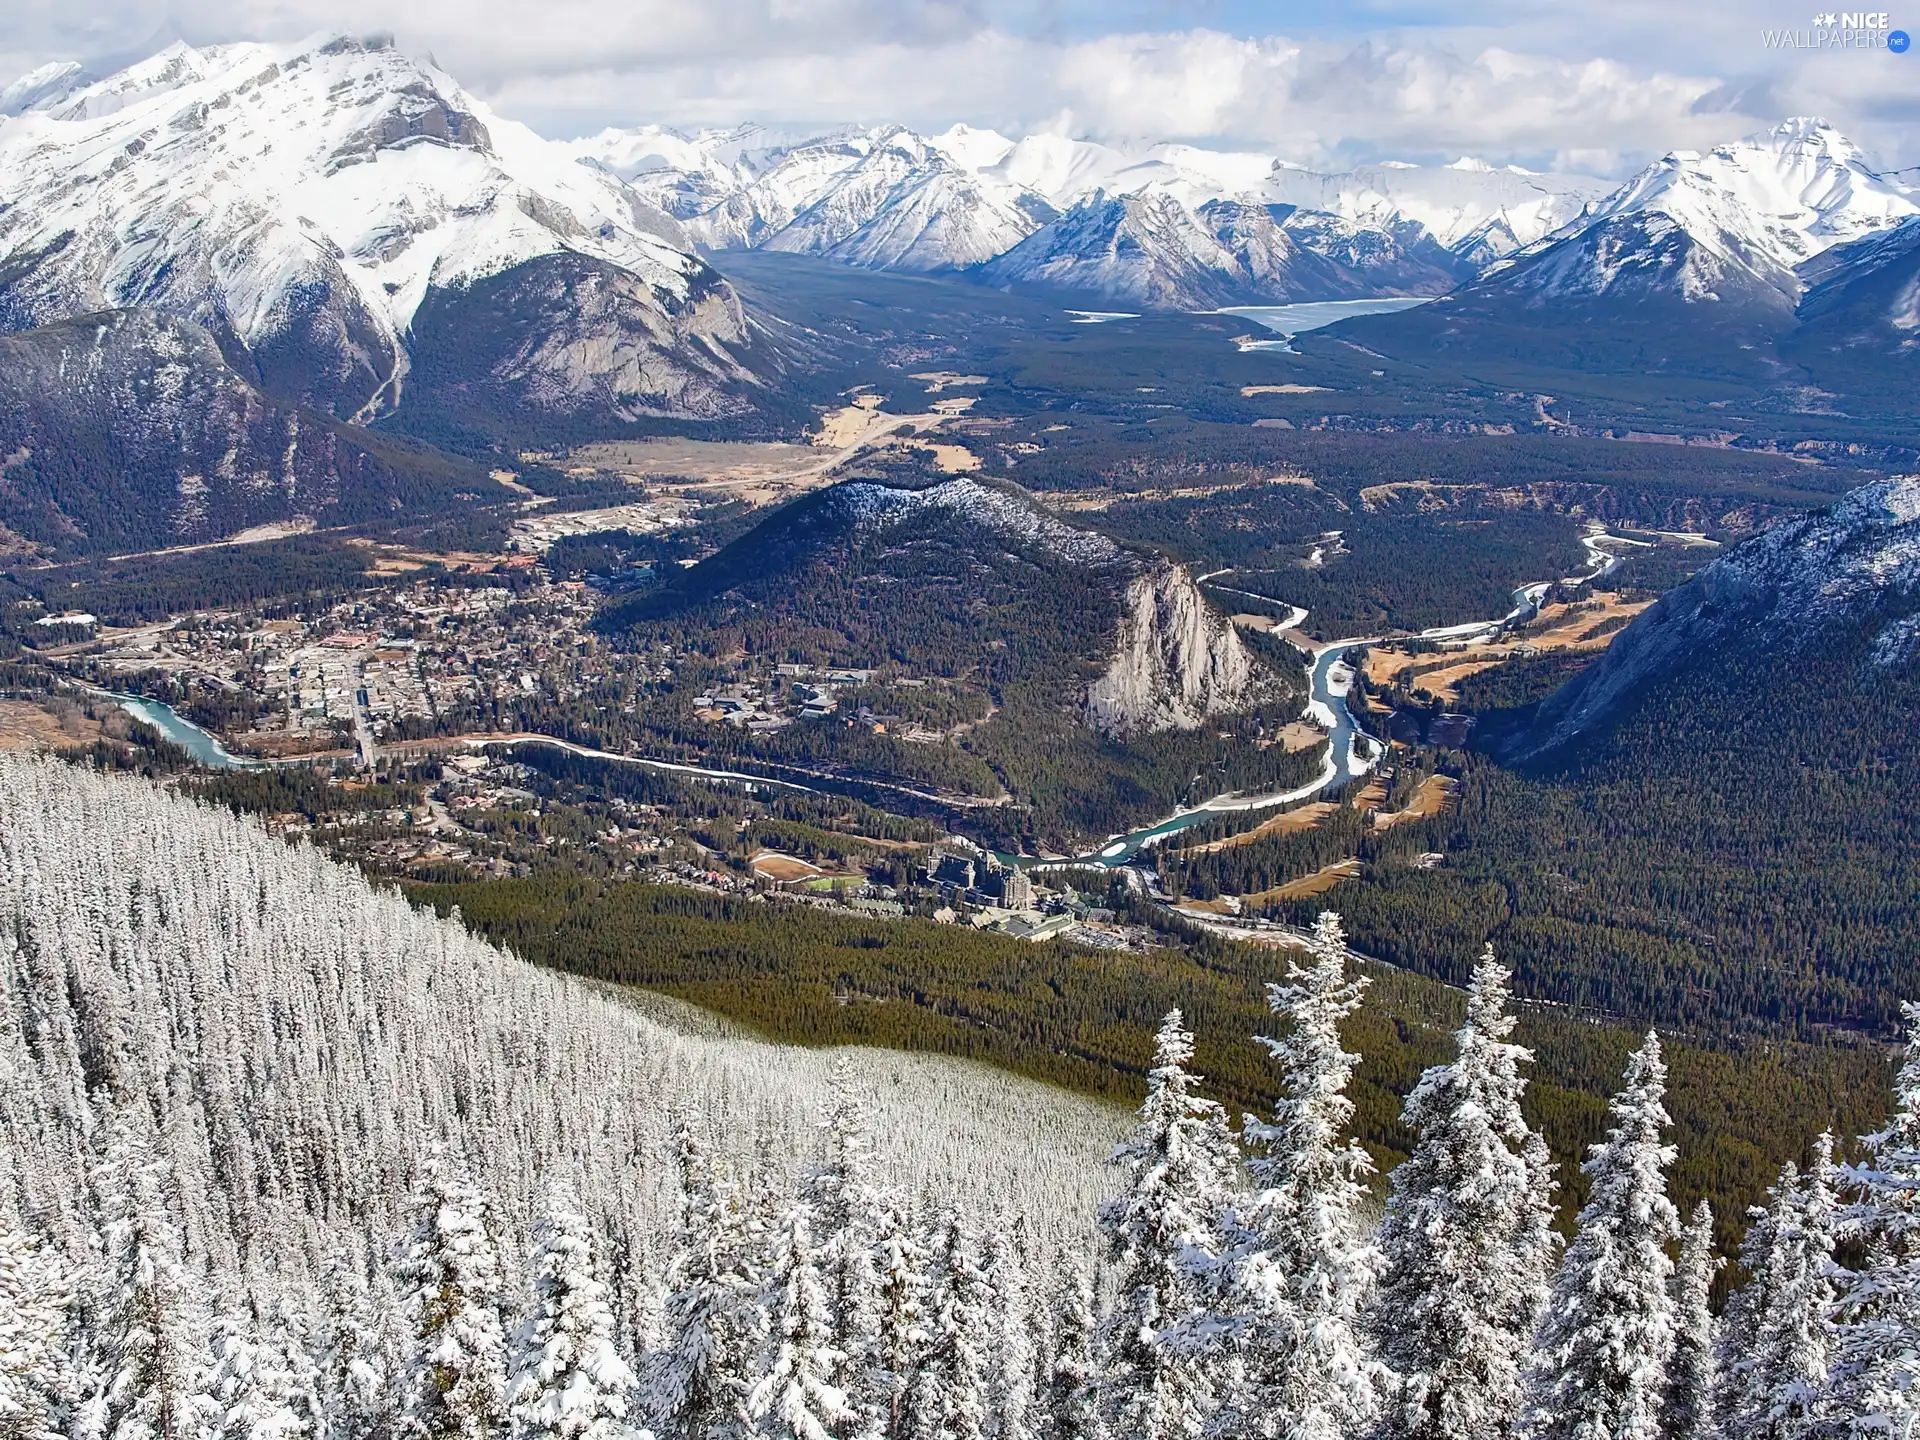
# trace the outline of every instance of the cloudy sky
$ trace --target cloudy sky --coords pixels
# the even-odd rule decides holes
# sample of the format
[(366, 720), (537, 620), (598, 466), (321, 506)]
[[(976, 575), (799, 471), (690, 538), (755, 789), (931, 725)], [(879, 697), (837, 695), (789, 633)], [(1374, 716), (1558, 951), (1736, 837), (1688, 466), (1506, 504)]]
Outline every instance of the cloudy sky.
[[(939, 129), (958, 120), (1017, 133), (1045, 129), (1102, 139), (1171, 138), (1242, 144), (1315, 165), (1378, 158), (1449, 159), (1465, 152), (1500, 161), (1613, 175), (1669, 148), (1707, 145), (1801, 113), (1831, 118), (1885, 165), (1920, 165), (1920, 51), (1808, 53), (1768, 47), (1766, 31), (1806, 28), (1815, 11), (1797, 0), (1189, 0), (468, 0), (8, 0), (0, 9), (0, 69), (12, 74), (60, 57), (100, 64), (174, 34), (197, 44), (235, 38), (294, 39), (318, 30), (392, 31), (406, 50), (429, 54), (498, 109), (556, 136), (653, 121), (686, 125), (895, 121)], [(1920, 5), (1891, 19), (1920, 33)]]

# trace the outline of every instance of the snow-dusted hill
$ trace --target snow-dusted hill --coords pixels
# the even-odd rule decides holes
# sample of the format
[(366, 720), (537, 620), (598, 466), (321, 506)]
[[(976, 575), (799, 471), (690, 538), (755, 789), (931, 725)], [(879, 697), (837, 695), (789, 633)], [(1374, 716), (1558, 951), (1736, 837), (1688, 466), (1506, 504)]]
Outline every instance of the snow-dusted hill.
[(1635, 619), (1595, 664), (1541, 705), (1532, 725), (1509, 746), (1512, 758), (1523, 759), (1557, 750), (1596, 730), (1657, 685), (1689, 666), (1751, 651), (1788, 657), (1839, 643), (1865, 626), (1870, 667), (1911, 666), (1920, 658), (1920, 617), (1913, 613), (1920, 596), (1920, 477), (1907, 476), (1876, 482), (1851, 492), (1829, 510), (1779, 523), (1708, 566)]
[[(733, 292), (692, 253), (678, 223), (613, 177), (491, 111), (442, 72), (380, 43), (336, 39), (293, 45), (172, 46), (122, 72), (76, 90), (66, 72), (30, 75), (7, 93), (24, 111), (0, 125), (0, 324), (15, 330), (109, 307), (149, 306), (204, 326), (243, 375), (343, 417), (371, 416), (408, 403), (416, 321), (425, 306), (456, 310), (484, 283), (489, 316), (504, 319), (509, 334), (465, 358), (471, 374), (495, 380), (536, 411), (717, 414), (739, 406), (733, 394), (751, 378), (733, 353), (749, 336)], [(594, 275), (619, 296), (612, 313), (558, 354), (513, 343), (512, 318), (538, 306), (556, 275), (571, 284)]]
[[(435, 1142), (444, 1142), (503, 1207), (497, 1218), (517, 1241), (547, 1184), (575, 1185), (634, 1316), (658, 1275), (660, 1238), (672, 1234), (679, 1198), (667, 1142), (678, 1109), (745, 1182), (779, 1184), (813, 1148), (832, 1055), (738, 1039), (515, 959), (305, 847), (291, 847), (225, 812), (170, 796), (145, 782), (0, 753), (0, 1221), (21, 1216), (77, 1258), (88, 1242), (84, 1173), (98, 1110), (119, 1107), (147, 1117), (175, 1182), (192, 1262), (257, 1295), (311, 1300), (314, 1278), (334, 1246), (377, 1257), (406, 1229), (406, 1204)], [(1108, 1107), (960, 1062), (863, 1051), (856, 1063), (871, 1102), (881, 1177), (933, 1202), (953, 1202), (979, 1215), (1012, 1206), (1040, 1236), (1077, 1243), (1088, 1234), (1121, 1117)]]
[(1535, 306), (1559, 301), (1664, 296), (1689, 302), (1726, 301), (1791, 306), (1803, 288), (1795, 269), (1832, 246), (1847, 243), (1920, 214), (1920, 194), (1870, 168), (1856, 146), (1822, 120), (1793, 118), (1774, 129), (1706, 152), (1672, 152), (1605, 198), (1587, 216), (1492, 267), (1473, 288), (1480, 293), (1526, 296)]

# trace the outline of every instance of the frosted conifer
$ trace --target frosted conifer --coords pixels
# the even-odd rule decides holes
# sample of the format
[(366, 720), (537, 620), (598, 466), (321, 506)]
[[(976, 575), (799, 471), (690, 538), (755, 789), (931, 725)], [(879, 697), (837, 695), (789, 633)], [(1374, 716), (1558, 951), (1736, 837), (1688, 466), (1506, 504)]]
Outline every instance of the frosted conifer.
[(413, 1333), (398, 1431), (404, 1440), (494, 1440), (504, 1426), (507, 1347), (500, 1312), (503, 1278), (498, 1240), (489, 1205), (476, 1187), (454, 1169), (443, 1151), (431, 1156), (425, 1180), (414, 1201), (415, 1227), (399, 1269), (405, 1312)]
[(908, 1440), (985, 1440), (991, 1371), (989, 1314), (993, 1299), (980, 1263), (976, 1239), (957, 1214), (948, 1211), (936, 1224), (931, 1244), (931, 1283), (927, 1306), (927, 1340), (907, 1400), (904, 1433)]
[(814, 1250), (807, 1206), (796, 1199), (787, 1206), (776, 1231), (766, 1304), (771, 1330), (761, 1373), (748, 1395), (747, 1412), (760, 1433), (784, 1440), (826, 1440), (847, 1430), (856, 1415), (844, 1391), (833, 1383), (845, 1357), (835, 1346), (828, 1290)]
[(1716, 1324), (1709, 1303), (1713, 1280), (1722, 1263), (1713, 1253), (1713, 1212), (1707, 1200), (1699, 1201), (1683, 1233), (1679, 1260), (1674, 1277), (1675, 1337), (1669, 1369), (1665, 1427), (1668, 1440), (1710, 1440), (1715, 1432), (1717, 1380)]
[(757, 1307), (751, 1292), (756, 1283), (742, 1198), (735, 1186), (724, 1180), (685, 1116), (677, 1123), (673, 1151), (683, 1190), (682, 1221), (666, 1277), (665, 1324), (667, 1347), (649, 1362), (648, 1409), (659, 1432), (676, 1440), (713, 1440), (742, 1430), (751, 1365), (760, 1342)]
[(223, 1440), (293, 1440), (313, 1434), (313, 1413), (300, 1387), (291, 1357), (274, 1338), (263, 1334), (254, 1316), (231, 1308), (215, 1321), (210, 1389), (216, 1412), (208, 1434)]
[(1792, 1163), (1785, 1167), (1759, 1222), (1752, 1254), (1742, 1253), (1752, 1276), (1730, 1309), (1726, 1418), (1729, 1432), (1759, 1440), (1798, 1440), (1817, 1426), (1833, 1352), (1832, 1310), (1834, 1303), (1832, 1276), (1835, 1212), (1831, 1182), (1831, 1136), (1821, 1135), (1812, 1164), (1803, 1176)]
[(1064, 1279), (1056, 1305), (1051, 1361), (1041, 1399), (1046, 1433), (1056, 1440), (1095, 1440), (1100, 1433), (1096, 1402), (1093, 1345), (1096, 1330), (1091, 1276), (1076, 1268)]
[(912, 1382), (929, 1339), (925, 1309), (930, 1287), (928, 1251), (896, 1192), (881, 1197), (875, 1245), (878, 1290), (877, 1403), (872, 1413), (864, 1417), (860, 1433), (867, 1440), (901, 1433)]
[[(316, 1366), (323, 1427), (330, 1440), (365, 1440), (384, 1427), (394, 1402), (396, 1362), (392, 1342), (390, 1305), (375, 1305), (361, 1267), (343, 1247), (330, 1252), (321, 1279), (322, 1314)], [(391, 1300), (390, 1286), (383, 1286), (382, 1300)]]
[(181, 1235), (170, 1205), (171, 1180), (167, 1166), (155, 1155), (146, 1122), (130, 1108), (113, 1111), (102, 1126), (104, 1145), (89, 1177), (96, 1211), (96, 1287), (86, 1315), (100, 1369), (99, 1384), (81, 1420), (82, 1431), (105, 1440), (198, 1440), (215, 1415), (206, 1369), (207, 1325), (184, 1261)]
[(63, 1256), (17, 1227), (0, 1220), (0, 1436), (7, 1440), (58, 1440), (77, 1395), (70, 1325), (74, 1303), (73, 1279)]
[(1099, 1391), (1102, 1417), (1115, 1433), (1145, 1440), (1172, 1440), (1198, 1434), (1215, 1401), (1204, 1368), (1186, 1348), (1170, 1344), (1171, 1332), (1191, 1321), (1196, 1308), (1195, 1261), (1213, 1241), (1232, 1175), (1232, 1142), (1222, 1107), (1195, 1094), (1188, 1066), (1194, 1043), (1177, 1010), (1168, 1013), (1157, 1035), (1147, 1094), (1132, 1132), (1112, 1158), (1128, 1172), (1123, 1193), (1102, 1207), (1101, 1222), (1115, 1274), (1116, 1304), (1101, 1330)]
[(1240, 1317), (1241, 1390), (1215, 1427), (1227, 1433), (1306, 1440), (1346, 1440), (1374, 1423), (1390, 1378), (1370, 1352), (1360, 1325), (1382, 1262), (1364, 1219), (1371, 1162), (1357, 1142), (1344, 1137), (1354, 1108), (1344, 1092), (1359, 1057), (1342, 1049), (1338, 1025), (1359, 1006), (1366, 981), (1346, 978), (1347, 948), (1338, 915), (1324, 911), (1316, 922), (1305, 963), (1290, 959), (1287, 982), (1269, 986), (1269, 1006), (1287, 1025), (1281, 1037), (1262, 1039), (1280, 1069), (1280, 1097), (1271, 1124), (1249, 1116), (1243, 1129), (1254, 1190), (1232, 1240), (1231, 1288)]
[(1869, 1158), (1841, 1172), (1852, 1202), (1842, 1213), (1842, 1232), (1863, 1246), (1867, 1256), (1859, 1271), (1843, 1275), (1837, 1308), (1836, 1356), (1831, 1376), (1832, 1429), (1860, 1440), (1910, 1440), (1920, 1433), (1920, 1003), (1902, 1006), (1908, 1031), (1904, 1060), (1895, 1082), (1895, 1113), (1887, 1128), (1863, 1138)]
[(807, 1189), (822, 1274), (827, 1287), (833, 1345), (842, 1358), (833, 1380), (859, 1415), (856, 1430), (873, 1431), (892, 1402), (881, 1362), (882, 1303), (879, 1253), (882, 1201), (873, 1177), (872, 1140), (855, 1067), (850, 1057), (840, 1056), (832, 1067), (827, 1107), (821, 1123), (825, 1141), (825, 1160), (810, 1173)]
[(1666, 1193), (1665, 1170), (1676, 1152), (1660, 1138), (1670, 1123), (1664, 1104), (1666, 1073), (1657, 1036), (1651, 1034), (1627, 1063), (1623, 1087), (1608, 1103), (1612, 1124), (1583, 1167), (1591, 1178), (1590, 1193), (1544, 1314), (1538, 1338), (1531, 1411), (1534, 1440), (1655, 1440), (1659, 1435), (1674, 1337), (1674, 1304), (1669, 1285), (1674, 1266), (1666, 1248), (1679, 1234), (1678, 1216)]
[(635, 1375), (613, 1345), (614, 1320), (606, 1285), (596, 1271), (590, 1230), (571, 1191), (557, 1188), (549, 1194), (530, 1255), (535, 1307), (520, 1333), (507, 1399), (515, 1440), (617, 1440), (632, 1432), (627, 1420)]
[(1382, 1434), (1407, 1440), (1497, 1440), (1512, 1433), (1524, 1399), (1524, 1361), (1545, 1295), (1557, 1238), (1552, 1228), (1552, 1182), (1541, 1139), (1521, 1117), (1522, 1067), (1532, 1054), (1508, 1039), (1516, 1023), (1507, 1012), (1509, 973), (1487, 949), (1472, 976), (1465, 1026), (1457, 1032), (1453, 1063), (1428, 1070), (1405, 1100), (1402, 1122), (1420, 1138), (1409, 1159), (1395, 1169), (1379, 1239), (1386, 1272), (1369, 1319), (1382, 1356), (1402, 1380), (1400, 1391), (1383, 1416)]
[(1023, 1222), (1003, 1213), (994, 1220), (986, 1248), (985, 1278), (994, 1304), (989, 1316), (993, 1333), (989, 1433), (996, 1440), (1035, 1440), (1035, 1330), (1032, 1313)]

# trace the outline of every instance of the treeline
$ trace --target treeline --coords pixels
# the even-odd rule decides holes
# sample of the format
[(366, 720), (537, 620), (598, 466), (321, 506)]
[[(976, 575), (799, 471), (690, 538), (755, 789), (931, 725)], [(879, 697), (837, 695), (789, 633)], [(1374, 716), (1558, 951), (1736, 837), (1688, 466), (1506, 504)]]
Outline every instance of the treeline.
[[(886, 922), (680, 889), (552, 874), (527, 879), (406, 886), (410, 897), (461, 916), (481, 934), (542, 965), (679, 996), (779, 1040), (811, 1045), (867, 1044), (980, 1059), (1030, 1077), (1119, 1100), (1137, 1099), (1148, 1060), (1139, 1040), (1175, 1005), (1187, 1015), (1213, 1092), (1235, 1110), (1264, 1110), (1274, 1100), (1271, 1071), (1245, 1037), (1261, 1022), (1274, 951), (1200, 936), (1184, 937), (1187, 948), (1121, 956), (1056, 942), (1038, 945), (997, 935), (914, 920)], [(1830, 1123), (1864, 1129), (1886, 1074), (1884, 1052), (1874, 1047), (1752, 1043), (1718, 1050), (1679, 1042), (1670, 1048), (1676, 1118), (1684, 1151), (1674, 1184), (1685, 1201), (1710, 1197), (1728, 1224), (1760, 1195), (1793, 1137)], [(1383, 1165), (1405, 1155), (1410, 1140), (1398, 1121), (1403, 1096), (1426, 1066), (1437, 1062), (1460, 1015), (1458, 993), (1404, 971), (1380, 970), (1368, 1004), (1348, 1022), (1349, 1042), (1366, 1056), (1352, 1087), (1356, 1132)], [(1541, 1058), (1528, 1109), (1568, 1171), (1565, 1206), (1582, 1195), (1574, 1163), (1603, 1127), (1603, 1098), (1632, 1044), (1633, 1032), (1541, 1008), (1526, 1011), (1522, 1032)], [(1429, 966), (1456, 985), (1468, 978), (1471, 957), (1457, 969)]]

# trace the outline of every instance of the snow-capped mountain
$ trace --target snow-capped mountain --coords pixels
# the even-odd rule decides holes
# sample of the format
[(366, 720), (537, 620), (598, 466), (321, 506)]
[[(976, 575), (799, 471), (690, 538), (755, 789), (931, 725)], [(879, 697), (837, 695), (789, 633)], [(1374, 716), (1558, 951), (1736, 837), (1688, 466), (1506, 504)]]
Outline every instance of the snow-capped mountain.
[(1542, 704), (1531, 727), (1513, 741), (1510, 758), (1523, 759), (1560, 749), (1603, 726), (1650, 690), (1689, 666), (1752, 649), (1789, 656), (1836, 645), (1864, 631), (1870, 667), (1911, 666), (1920, 655), (1920, 617), (1912, 613), (1920, 588), (1920, 476), (1903, 476), (1857, 488), (1828, 510), (1782, 522), (1720, 558), (1637, 617), (1595, 664)]
[[(749, 333), (731, 288), (691, 253), (679, 224), (616, 179), (489, 110), (434, 66), (409, 59), (382, 42), (335, 39), (294, 45), (234, 44), (198, 50), (179, 43), (105, 80), (69, 90), (69, 73), (35, 72), (7, 92), (27, 107), (0, 127), (0, 324), (14, 330), (104, 308), (147, 305), (205, 326), (243, 375), (341, 416), (371, 416), (406, 404), (422, 309), (451, 310), (486, 285), (490, 343), (465, 361), (537, 411), (716, 414), (739, 406), (732, 393), (751, 378), (731, 352)], [(617, 292), (616, 323), (559, 352), (524, 343), (512, 322), (558, 284)]]
[(1480, 292), (1529, 295), (1536, 304), (1568, 299), (1666, 297), (1689, 301), (1741, 301), (1790, 308), (1803, 290), (1797, 268), (1824, 251), (1920, 215), (1920, 193), (1871, 169), (1855, 146), (1822, 120), (1793, 118), (1774, 129), (1706, 152), (1675, 151), (1659, 160), (1600, 202), (1588, 215), (1491, 268), (1473, 288)]
[(896, 127), (849, 129), (792, 144), (758, 128), (683, 134), (658, 128), (607, 132), (574, 144), (574, 153), (621, 176), (687, 225), (690, 235), (707, 248), (759, 247), (817, 254), (870, 268), (965, 271), (981, 265), (992, 282), (1073, 289), (1121, 303), (1163, 308), (1444, 291), (1484, 261), (1532, 242), (1578, 214), (1605, 191), (1603, 183), (1578, 176), (1545, 176), (1463, 160), (1445, 168), (1386, 164), (1334, 175), (1290, 167), (1268, 154), (1162, 143), (1133, 150), (1045, 133), (1018, 139), (962, 125), (930, 138)]
[(1192, 208), (1170, 189), (1155, 188), (1132, 195), (1111, 195), (1099, 190), (980, 270), (981, 278), (997, 284), (1034, 286), (1150, 309), (1207, 309), (1228, 305), (1443, 293), (1472, 271), (1416, 225), (1397, 226), (1399, 233), (1357, 225), (1330, 214), (1235, 200), (1209, 200)]

